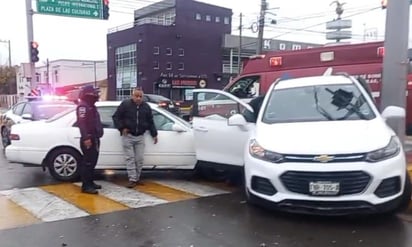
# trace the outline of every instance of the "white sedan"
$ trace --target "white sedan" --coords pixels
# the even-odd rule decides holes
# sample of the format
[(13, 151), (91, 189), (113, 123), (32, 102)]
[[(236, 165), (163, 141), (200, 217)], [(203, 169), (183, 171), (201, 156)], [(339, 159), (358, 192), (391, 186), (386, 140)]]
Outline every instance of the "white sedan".
[[(76, 115), (74, 110), (68, 110), (48, 120), (25, 123), (12, 126), (10, 137), (12, 142), (5, 150), (7, 161), (29, 165), (48, 167), (52, 176), (59, 180), (70, 181), (77, 179), (79, 172), (78, 166), (81, 155), (79, 142), (80, 133), (76, 123)], [(146, 134), (145, 157), (145, 163), (144, 168), (177, 169), (194, 169), (197, 162), (195, 155), (193, 134), (191, 125), (182, 119), (163, 109), (154, 104), (149, 103), (152, 109), (155, 124), (157, 128), (159, 140), (156, 145), (148, 133)], [(112, 117), (120, 102), (107, 101), (96, 103), (104, 128), (104, 135), (101, 140), (100, 153), (96, 169), (125, 169), (125, 163), (120, 132), (113, 126)]]
[(407, 208), (411, 197), (411, 183), (406, 167), (406, 159), (402, 145), (392, 129), (385, 123), (387, 119), (405, 117), (405, 109), (389, 105), (381, 114), (363, 86), (354, 77), (338, 76), (323, 76), (282, 80), (275, 83), (269, 88), (258, 114), (254, 115), (251, 106), (227, 92), (209, 89), (194, 89), (193, 124), (197, 160), (201, 161), (224, 164), (240, 168), (244, 171), (245, 191), (248, 201), (254, 203), (264, 201), (268, 201), (282, 210), (301, 213), (336, 215), (364, 213), (393, 212)]

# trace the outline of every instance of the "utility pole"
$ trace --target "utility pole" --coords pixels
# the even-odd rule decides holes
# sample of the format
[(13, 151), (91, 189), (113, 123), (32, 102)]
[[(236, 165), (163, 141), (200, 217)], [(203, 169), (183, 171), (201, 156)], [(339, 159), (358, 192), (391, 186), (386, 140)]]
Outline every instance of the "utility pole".
[(267, 3), (266, 0), (261, 0), (261, 7), (259, 19), (258, 24), (258, 36), (257, 53), (258, 55), (262, 53), (263, 47), (263, 37), (265, 21), (265, 16), (267, 7)]
[(243, 25), (242, 23), (243, 15), (244, 14), (240, 13), (240, 17), (239, 32), (239, 39), (238, 56), (237, 61), (238, 65), (238, 69), (237, 74), (238, 76), (241, 72), (241, 60), (242, 44), (242, 33)]
[[(385, 34), (385, 43), (384, 41), (385, 52), (383, 64), (383, 80), (381, 94), (381, 110), (388, 106), (393, 105), (406, 109), (406, 89), (408, 65), (408, 48), (409, 26), (409, 14), (410, 0), (399, 0), (395, 1), (387, 1), (387, 8)], [(394, 130), (396, 132), (402, 143), (404, 143), (405, 137), (405, 117), (388, 121), (388, 123)]]
[(27, 78), (30, 83), (30, 85), (33, 89), (35, 85), (36, 86), (34, 82), (35, 82), (35, 65), (31, 60), (31, 42), (34, 41), (33, 26), (33, 14), (34, 12), (32, 8), (32, 0), (26, 0), (26, 11), (27, 31), (27, 40), (28, 54), (28, 58), (30, 65), (31, 78)]
[(96, 61), (93, 61), (94, 67), (94, 87), (97, 88), (97, 82), (96, 67)]

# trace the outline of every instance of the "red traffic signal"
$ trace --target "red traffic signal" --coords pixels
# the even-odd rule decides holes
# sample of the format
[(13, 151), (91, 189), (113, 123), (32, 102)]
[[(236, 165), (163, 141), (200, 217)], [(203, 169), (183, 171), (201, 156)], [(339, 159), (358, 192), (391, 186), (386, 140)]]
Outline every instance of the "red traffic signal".
[(31, 41), (30, 44), (30, 57), (31, 55), (30, 60), (33, 63), (35, 63), (39, 61), (38, 53), (39, 55), (38, 46), (39, 46), (37, 42), (33, 41)]

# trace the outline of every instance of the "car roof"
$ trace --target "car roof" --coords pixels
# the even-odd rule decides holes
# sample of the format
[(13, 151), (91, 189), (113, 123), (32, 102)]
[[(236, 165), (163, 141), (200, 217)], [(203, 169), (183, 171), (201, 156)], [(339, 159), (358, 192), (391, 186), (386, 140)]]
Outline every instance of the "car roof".
[[(99, 107), (110, 106), (119, 106), (122, 101), (97, 101), (95, 105)], [(151, 106), (151, 108), (157, 108), (158, 106), (159, 105), (155, 104), (149, 102), (145, 102)]]
[(340, 75), (333, 75), (329, 76), (316, 76), (297, 78), (281, 80), (277, 82), (274, 88), (275, 90), (282, 89), (301, 87), (309, 86), (328, 85), (334, 85), (351, 84), (355, 83), (351, 80), (351, 78), (346, 76)]

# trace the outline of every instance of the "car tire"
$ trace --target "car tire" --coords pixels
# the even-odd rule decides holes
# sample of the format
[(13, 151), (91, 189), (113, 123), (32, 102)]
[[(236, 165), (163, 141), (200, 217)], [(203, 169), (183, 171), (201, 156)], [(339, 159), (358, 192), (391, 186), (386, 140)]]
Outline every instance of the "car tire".
[(60, 181), (71, 182), (78, 180), (80, 175), (79, 169), (79, 165), (81, 160), (81, 154), (77, 151), (71, 148), (62, 147), (64, 148), (59, 148), (51, 152), (47, 160), (47, 165), (51, 176)]
[(9, 144), (10, 146), (11, 142), (9, 136), (9, 132), (7, 128), (8, 127), (3, 126), (1, 130), (2, 143), (3, 147), (4, 148), (6, 148)]

